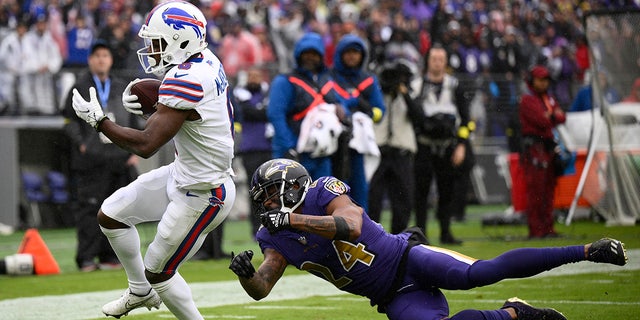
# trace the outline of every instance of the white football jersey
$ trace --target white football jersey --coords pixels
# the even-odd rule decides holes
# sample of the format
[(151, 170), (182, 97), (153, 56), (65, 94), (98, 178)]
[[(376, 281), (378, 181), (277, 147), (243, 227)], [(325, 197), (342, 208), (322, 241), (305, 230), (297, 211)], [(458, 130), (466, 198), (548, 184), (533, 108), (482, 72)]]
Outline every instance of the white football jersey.
[(180, 65), (176, 65), (167, 71), (159, 89), (159, 103), (172, 108), (184, 110), (195, 109), (202, 118), (195, 121), (185, 121), (181, 128), (173, 139), (175, 146), (176, 152), (174, 177), (180, 188), (206, 190), (219, 186), (233, 173), (232, 166), (234, 144), (233, 107), (227, 96), (228, 82), (220, 61), (209, 49), (205, 49), (197, 56)]

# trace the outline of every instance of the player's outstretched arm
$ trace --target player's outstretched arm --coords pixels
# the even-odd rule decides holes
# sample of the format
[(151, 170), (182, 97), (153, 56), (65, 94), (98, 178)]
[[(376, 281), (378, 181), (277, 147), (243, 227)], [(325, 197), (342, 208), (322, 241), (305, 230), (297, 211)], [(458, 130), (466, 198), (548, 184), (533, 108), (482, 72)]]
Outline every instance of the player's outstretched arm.
[(327, 207), (327, 216), (316, 216), (300, 214), (291, 214), (289, 223), (292, 228), (317, 234), (326, 238), (338, 240), (347, 240), (352, 241), (358, 238), (361, 232), (363, 209), (352, 202), (350, 198), (346, 195), (340, 195), (332, 200)]
[[(284, 257), (278, 252), (272, 249), (266, 249), (264, 252), (265, 259), (254, 274), (250, 277), (245, 277), (248, 275), (239, 275), (232, 267), (232, 269), (238, 276), (240, 283), (249, 296), (256, 300), (260, 300), (268, 295), (276, 283), (282, 276), (288, 263)], [(231, 263), (233, 266), (235, 258), (233, 258)]]

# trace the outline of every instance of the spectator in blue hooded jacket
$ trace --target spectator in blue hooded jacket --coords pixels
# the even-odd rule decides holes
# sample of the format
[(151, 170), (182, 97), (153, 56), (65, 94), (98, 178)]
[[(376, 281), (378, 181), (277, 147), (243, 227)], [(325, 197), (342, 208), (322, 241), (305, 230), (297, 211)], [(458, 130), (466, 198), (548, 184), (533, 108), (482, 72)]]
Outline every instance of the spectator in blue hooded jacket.
[[(384, 104), (382, 91), (377, 76), (362, 69), (365, 64), (367, 49), (363, 40), (356, 35), (348, 34), (339, 39), (334, 56), (334, 66), (331, 73), (334, 83), (334, 87), (348, 120), (355, 112), (361, 112), (367, 115), (376, 123), (381, 120), (386, 109)], [(360, 205), (366, 209), (368, 205), (368, 183), (365, 173), (364, 155), (344, 144), (340, 145), (338, 153), (334, 154), (333, 175), (343, 179), (351, 188), (351, 197)]]
[[(295, 44), (294, 51), (295, 66), (291, 73), (278, 75), (272, 80), (267, 111), (267, 116), (274, 128), (274, 135), (272, 139), (272, 152), (274, 158), (287, 158), (296, 160), (305, 166), (313, 179), (326, 176), (332, 175), (331, 159), (330, 155), (314, 157), (308, 151), (298, 154), (296, 150), (302, 122), (307, 114), (313, 109), (323, 103), (335, 104), (339, 102), (335, 95), (329, 71), (324, 62), (325, 50), (321, 36), (316, 33), (311, 32), (306, 34)], [(337, 113), (341, 112), (343, 108), (336, 108)], [(339, 118), (343, 118), (344, 114), (339, 114)]]
[[(586, 81), (586, 84), (580, 88), (568, 111), (572, 112), (587, 111), (593, 109), (594, 105), (593, 96), (593, 86), (597, 85), (605, 101), (610, 104), (620, 102), (622, 98), (618, 91), (610, 84), (607, 73), (601, 70), (602, 71), (598, 71), (598, 83), (591, 83), (591, 81)], [(599, 103), (595, 103), (596, 107), (599, 107)]]

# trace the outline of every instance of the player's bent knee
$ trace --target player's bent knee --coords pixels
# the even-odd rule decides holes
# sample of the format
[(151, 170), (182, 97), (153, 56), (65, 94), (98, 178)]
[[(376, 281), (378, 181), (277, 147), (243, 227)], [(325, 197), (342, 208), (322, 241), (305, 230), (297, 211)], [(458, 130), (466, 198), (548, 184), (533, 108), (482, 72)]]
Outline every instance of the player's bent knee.
[(97, 215), (97, 219), (100, 226), (107, 229), (115, 229), (128, 228), (129, 226), (112, 218), (103, 213), (100, 209)]
[(174, 273), (155, 273), (148, 271), (150, 270), (145, 270), (145, 276), (149, 282), (149, 283), (154, 284), (166, 281), (173, 277)]

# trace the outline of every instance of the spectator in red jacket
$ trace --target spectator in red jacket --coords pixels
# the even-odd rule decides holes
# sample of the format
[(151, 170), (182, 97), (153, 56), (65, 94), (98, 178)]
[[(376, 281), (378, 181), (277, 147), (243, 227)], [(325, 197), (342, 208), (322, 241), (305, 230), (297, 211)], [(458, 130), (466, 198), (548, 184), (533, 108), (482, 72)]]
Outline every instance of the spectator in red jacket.
[(226, 75), (235, 81), (239, 70), (245, 70), (255, 65), (259, 65), (263, 62), (261, 45), (258, 38), (246, 29), (241, 20), (235, 19), (229, 23), (229, 31), (222, 39), (218, 52), (221, 61), (224, 66)]
[(557, 125), (565, 122), (566, 118), (564, 113), (558, 103), (549, 93), (550, 74), (546, 67), (538, 65), (530, 70), (527, 81), (529, 86), (530, 92), (521, 96), (519, 115), (521, 125), (523, 149), (521, 156), (521, 164), (525, 173), (526, 193), (527, 202), (526, 211), (528, 218), (529, 238), (555, 237), (559, 235), (554, 231), (553, 205), (556, 182), (556, 173), (554, 159), (556, 145), (554, 139), (553, 129)]

